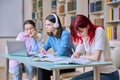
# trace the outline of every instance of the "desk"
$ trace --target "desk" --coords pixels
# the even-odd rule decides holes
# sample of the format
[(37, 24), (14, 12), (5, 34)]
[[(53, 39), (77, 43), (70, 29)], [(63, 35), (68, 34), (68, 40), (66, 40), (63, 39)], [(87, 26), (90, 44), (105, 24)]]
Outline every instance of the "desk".
[(98, 66), (109, 65), (113, 63), (109, 62), (95, 62), (90, 64), (82, 65), (75, 64), (61, 65), (57, 65), (52, 62), (35, 62), (31, 61), (31, 58), (30, 57), (26, 57), (12, 56), (8, 56), (10, 55), (3, 53), (5, 54), (0, 54), (0, 56), (4, 57), (5, 59), (6, 57), (7, 64), (6, 62), (6, 66), (5, 70), (6, 68), (5, 72), (6, 70), (5, 75), (6, 76), (5, 80), (9, 80), (9, 70), (8, 66), (9, 68), (8, 62), (9, 64), (9, 59), (12, 59), (20, 62), (25, 64), (29, 64), (29, 65), (44, 69), (48, 70), (52, 70), (53, 72), (53, 79), (56, 80), (60, 80), (60, 74), (59, 73), (60, 69), (66, 69), (73, 68), (82, 67), (93, 66), (94, 72), (94, 80), (100, 80)]

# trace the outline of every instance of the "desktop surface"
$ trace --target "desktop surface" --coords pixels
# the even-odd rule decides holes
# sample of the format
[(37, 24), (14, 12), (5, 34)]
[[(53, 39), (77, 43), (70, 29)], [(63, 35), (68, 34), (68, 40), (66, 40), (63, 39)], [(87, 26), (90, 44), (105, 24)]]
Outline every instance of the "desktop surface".
[(77, 64), (54, 64), (54, 62), (48, 62), (36, 61), (32, 61), (31, 57), (27, 57), (15, 56), (11, 56), (5, 53), (1, 54), (0, 55), (0, 56), (10, 59), (12, 59), (18, 61), (22, 63), (31, 65), (36, 67), (45, 69), (50, 70), (59, 69), (63, 69), (74, 68), (88, 66), (95, 66), (98, 65), (96, 66), (103, 65), (109, 65), (113, 63), (109, 62), (95, 62), (88, 64), (83, 65)]

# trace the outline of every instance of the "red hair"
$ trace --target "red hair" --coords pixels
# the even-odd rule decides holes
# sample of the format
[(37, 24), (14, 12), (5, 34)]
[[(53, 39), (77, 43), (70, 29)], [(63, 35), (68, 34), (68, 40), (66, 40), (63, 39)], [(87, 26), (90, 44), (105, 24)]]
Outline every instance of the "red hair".
[(99, 26), (94, 25), (90, 20), (90, 19), (83, 15), (79, 14), (77, 15), (76, 15), (72, 21), (70, 26), (70, 30), (73, 42), (77, 42), (78, 43), (80, 39), (81, 43), (83, 42), (83, 41), (81, 36), (78, 36), (76, 31), (79, 31), (78, 28), (83, 28), (87, 27), (88, 24), (90, 28), (89, 28), (88, 32), (89, 40), (89, 44), (91, 44), (95, 35), (96, 28)]

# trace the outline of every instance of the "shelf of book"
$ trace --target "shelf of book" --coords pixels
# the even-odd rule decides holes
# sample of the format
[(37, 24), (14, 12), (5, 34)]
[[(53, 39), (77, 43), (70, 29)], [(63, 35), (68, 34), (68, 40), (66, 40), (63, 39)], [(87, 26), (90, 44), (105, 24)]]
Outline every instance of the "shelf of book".
[(89, 0), (89, 13), (96, 12), (98, 12), (104, 10), (104, 2), (103, 4), (104, 0)]
[(120, 0), (110, 0), (112, 1), (106, 0), (106, 5), (113, 5), (120, 4)]
[(57, 5), (57, 1), (55, 0), (51, 0), (51, 11), (52, 13), (56, 13), (57, 11), (57, 7), (56, 9)]
[(108, 1), (110, 0), (105, 0), (105, 19), (106, 33), (107, 36), (110, 41), (110, 45), (113, 46), (111, 45), (118, 46), (119, 45), (120, 47), (120, 40), (119, 42), (120, 38), (120, 0), (112, 0)]
[[(93, 23), (99, 26), (104, 26), (106, 31), (107, 38), (109, 39), (110, 45), (112, 47), (120, 46), (120, 0), (89, 0), (89, 17)], [(96, 3), (97, 1), (97, 5)]]
[(64, 28), (65, 26), (69, 31), (69, 27), (71, 22), (73, 18), (76, 14), (83, 14), (87, 16), (88, 16), (88, 0), (83, 0), (81, 4), (81, 0), (58, 0), (57, 3), (57, 13), (60, 18), (60, 19)]
[(104, 0), (89, 0), (89, 17), (90, 19), (95, 25), (100, 26), (104, 26)]
[(42, 0), (32, 0), (32, 6), (33, 4), (32, 9), (32, 20), (34, 20), (36, 24), (38, 30), (40, 33), (43, 29), (43, 17), (42, 4)]

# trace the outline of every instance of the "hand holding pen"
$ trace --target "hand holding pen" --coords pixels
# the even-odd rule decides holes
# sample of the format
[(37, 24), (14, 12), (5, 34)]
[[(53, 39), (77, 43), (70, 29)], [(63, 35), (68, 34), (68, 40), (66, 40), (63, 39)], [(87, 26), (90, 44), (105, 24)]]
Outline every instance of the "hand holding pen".
[(47, 51), (43, 48), (41, 46), (40, 51), (40, 53), (45, 54), (47, 54)]
[(72, 58), (79, 58), (80, 56), (80, 54), (76, 52), (75, 51), (71, 57)]

